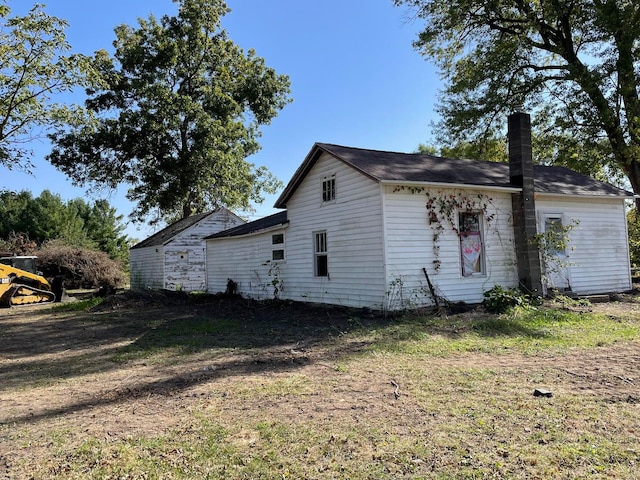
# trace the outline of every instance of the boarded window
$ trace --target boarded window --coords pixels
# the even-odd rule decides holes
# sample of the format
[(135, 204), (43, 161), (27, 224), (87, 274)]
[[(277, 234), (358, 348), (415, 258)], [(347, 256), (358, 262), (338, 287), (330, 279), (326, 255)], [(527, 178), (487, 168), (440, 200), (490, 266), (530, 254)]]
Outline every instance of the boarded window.
[(327, 237), (326, 231), (314, 233), (314, 261), (315, 259), (314, 273), (316, 277), (328, 277), (328, 260)]
[(335, 175), (330, 175), (332, 176), (324, 177), (322, 187), (322, 194), (323, 202), (327, 202), (335, 200), (336, 196), (335, 179)]
[(458, 227), (460, 242), (460, 251), (462, 270), (462, 275), (465, 277), (483, 273), (483, 245), (481, 227), (481, 218), (479, 213), (461, 212), (459, 215), (459, 223)]

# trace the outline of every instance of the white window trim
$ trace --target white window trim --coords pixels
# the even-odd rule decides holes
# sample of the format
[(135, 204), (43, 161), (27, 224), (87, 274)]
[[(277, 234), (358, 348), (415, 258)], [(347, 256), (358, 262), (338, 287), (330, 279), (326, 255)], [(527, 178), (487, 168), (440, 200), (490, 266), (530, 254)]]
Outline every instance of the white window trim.
[(460, 224), (460, 216), (467, 214), (478, 215), (478, 230), (480, 234), (480, 254), (479, 258), (480, 264), (480, 272), (473, 272), (465, 277), (464, 273), (464, 268), (462, 252), (462, 232), (458, 231), (458, 247), (459, 269), (459, 274), (462, 279), (482, 278), (487, 277), (486, 256), (486, 247), (485, 242), (486, 234), (484, 228), (484, 219), (481, 211), (471, 210), (473, 211), (459, 211), (457, 219), (459, 230)]
[[(271, 236), (271, 262), (286, 262), (286, 249), (285, 247), (286, 243), (286, 239), (285, 232), (274, 232)], [(283, 251), (283, 259), (274, 259), (274, 251)], [(282, 234), (282, 243), (274, 243), (274, 236)]]
[[(313, 270), (314, 278), (325, 278), (329, 279), (328, 256), (328, 238), (326, 230), (312, 232), (313, 246)], [(318, 275), (318, 257), (325, 256), (326, 258), (326, 275)], [(317, 245), (318, 235), (324, 235), (324, 251), (318, 251)]]

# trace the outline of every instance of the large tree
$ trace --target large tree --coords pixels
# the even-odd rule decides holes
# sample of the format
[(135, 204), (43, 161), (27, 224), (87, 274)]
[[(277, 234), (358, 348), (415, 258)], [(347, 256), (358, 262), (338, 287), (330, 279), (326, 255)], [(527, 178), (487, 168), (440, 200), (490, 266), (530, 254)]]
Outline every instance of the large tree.
[(4, 1), (0, 4), (0, 165), (10, 169), (30, 170), (32, 166), (30, 142), (52, 126), (75, 122), (84, 115), (80, 106), (54, 102), (57, 95), (70, 91), (79, 86), (87, 86), (91, 76), (90, 62), (82, 55), (65, 55), (71, 50), (64, 33), (67, 23), (63, 20), (47, 15), (42, 6), (37, 4), (24, 16), (12, 16), (9, 8)]
[(55, 147), (49, 157), (50, 161), (79, 185), (92, 184), (113, 187), (121, 183), (129, 184), (128, 198), (137, 204), (131, 218), (140, 222), (153, 216), (157, 219), (188, 215), (222, 205), (232, 208), (249, 208), (251, 201), (261, 202), (263, 192), (273, 193), (280, 184), (264, 167), (257, 167), (246, 159), (258, 150), (259, 126), (270, 122), (289, 101), (289, 78), (278, 74), (251, 50), (246, 53), (229, 39), (221, 24), (221, 18), (228, 10), (223, 0), (175, 0), (179, 5), (178, 16), (163, 16), (160, 21), (153, 17), (139, 20), (138, 29), (123, 25), (116, 28), (115, 52), (112, 58), (104, 51), (96, 52), (95, 63), (104, 83), (103, 88), (88, 92), (87, 107), (96, 114), (97, 123), (52, 134)]
[(636, 1), (610, 0), (393, 0), (396, 5), (408, 5), (425, 24), (415, 43), (415, 47), (438, 65), (445, 83), (438, 107), (441, 118), (439, 133), (452, 142), (495, 138), (502, 129), (506, 115), (518, 107), (532, 112), (543, 153), (588, 173), (622, 171), (628, 179), (634, 191), (640, 194), (640, 99), (637, 91), (640, 80), (640, 3)]

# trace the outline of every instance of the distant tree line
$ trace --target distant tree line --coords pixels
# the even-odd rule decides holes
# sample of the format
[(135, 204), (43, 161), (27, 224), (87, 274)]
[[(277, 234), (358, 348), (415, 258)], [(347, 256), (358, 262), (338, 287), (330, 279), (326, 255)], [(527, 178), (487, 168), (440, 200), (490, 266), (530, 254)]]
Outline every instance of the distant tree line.
[(11, 243), (9, 239), (21, 236), (22, 242), (26, 238), (38, 246), (54, 241), (71, 246), (98, 250), (105, 253), (114, 260), (118, 260), (124, 264), (128, 264), (128, 249), (130, 240), (123, 232), (125, 228), (122, 215), (118, 215), (115, 208), (109, 205), (108, 200), (99, 200), (89, 203), (80, 197), (64, 202), (59, 195), (46, 190), (36, 197), (30, 192), (25, 190), (18, 192), (5, 191), (0, 193), (0, 250), (6, 250)]

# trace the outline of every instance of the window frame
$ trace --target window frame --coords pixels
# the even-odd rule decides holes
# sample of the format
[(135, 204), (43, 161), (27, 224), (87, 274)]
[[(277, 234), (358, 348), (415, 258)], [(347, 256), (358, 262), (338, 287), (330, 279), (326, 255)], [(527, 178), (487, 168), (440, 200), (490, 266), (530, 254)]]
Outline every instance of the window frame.
[[(485, 243), (482, 212), (476, 211), (460, 211), (458, 214), (458, 234), (459, 240), (458, 247), (460, 263), (460, 274), (463, 278), (486, 277)], [(471, 229), (463, 224), (463, 218), (474, 216), (478, 219), (472, 222), (475, 228)], [(477, 270), (473, 269), (472, 271), (467, 270), (467, 265), (477, 265)], [(477, 259), (474, 258), (477, 253)]]
[[(285, 233), (283, 232), (281, 233), (273, 233), (271, 236), (271, 246), (272, 244), (271, 253), (271, 262), (281, 262), (286, 261), (285, 248)], [(275, 245), (279, 248), (274, 248)], [(280, 256), (282, 258), (275, 258)], [(278, 253), (275, 252), (282, 252)]]
[(336, 175), (334, 174), (323, 176), (322, 185), (322, 202), (327, 203), (336, 202)]
[[(328, 238), (326, 230), (313, 232), (313, 241), (314, 277), (319, 278), (329, 278), (328, 259)], [(318, 242), (320, 238), (322, 241)]]
[[(547, 234), (548, 232), (553, 231), (553, 234), (561, 237), (564, 235), (565, 219), (563, 214), (549, 213), (544, 213), (542, 220), (542, 225), (543, 233)], [(561, 249), (556, 249), (555, 247), (551, 247), (548, 253), (553, 256), (567, 256), (567, 247)], [(553, 225), (553, 228), (548, 228)]]

